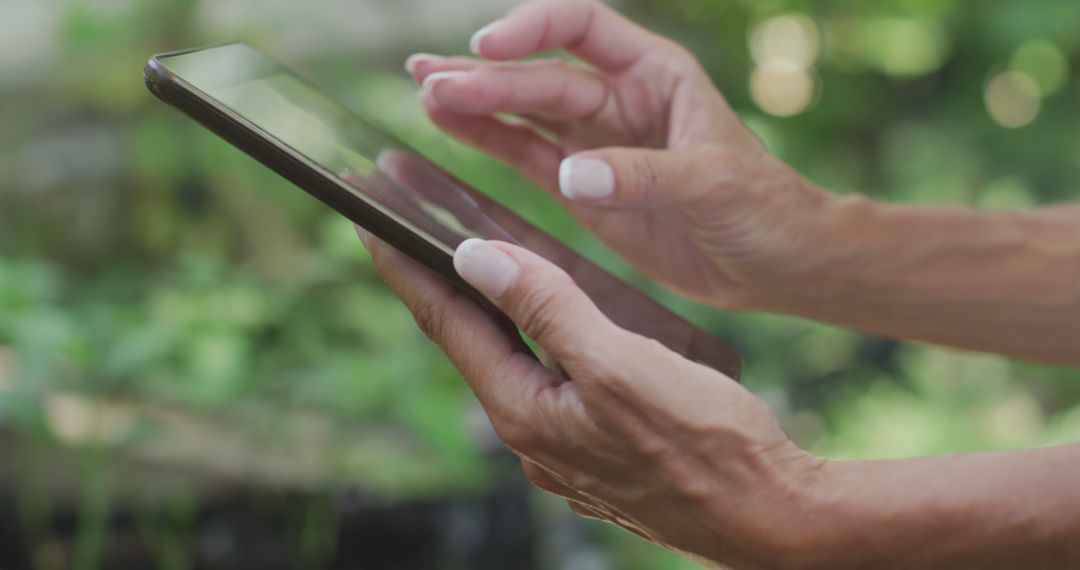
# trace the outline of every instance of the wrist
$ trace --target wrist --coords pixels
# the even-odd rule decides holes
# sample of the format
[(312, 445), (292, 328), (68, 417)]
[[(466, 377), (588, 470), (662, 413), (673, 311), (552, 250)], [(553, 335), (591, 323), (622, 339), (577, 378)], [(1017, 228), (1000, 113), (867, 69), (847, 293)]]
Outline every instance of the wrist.
[(875, 509), (875, 498), (885, 493), (891, 500), (900, 499), (898, 489), (878, 489), (873, 478), (868, 478), (863, 474), (864, 462), (820, 460), (819, 466), (812, 475), (803, 479), (798, 492), (799, 499), (788, 513), (778, 534), (787, 537), (773, 549), (781, 567), (804, 570), (831, 569), (847, 567), (877, 567), (883, 562), (875, 554), (882, 548), (890, 533), (881, 520), (868, 515), (867, 509)]
[(807, 569), (864, 568), (952, 568), (957, 567), (1016, 568), (1035, 551), (1052, 551), (1056, 541), (1045, 538), (1043, 517), (1021, 513), (1033, 502), (1029, 496), (1015, 501), (1002, 495), (996, 462), (991, 459), (1000, 454), (978, 454), (884, 461), (834, 461), (826, 463), (815, 483), (805, 491), (805, 514), (792, 522), (803, 530), (794, 535), (786, 560), (791, 568)]
[(771, 262), (773, 266), (765, 287), (760, 287), (753, 301), (753, 309), (789, 314), (816, 316), (842, 303), (850, 302), (857, 293), (852, 275), (867, 258), (872, 242), (866, 234), (869, 228), (866, 221), (887, 215), (886, 206), (859, 195), (840, 195), (821, 189), (796, 174), (795, 193), (800, 197), (789, 209), (788, 222), (790, 229), (785, 237), (785, 250)]
[(851, 522), (845, 496), (834, 491), (842, 486), (849, 463), (827, 460), (799, 451), (788, 456), (780, 462), (784, 467), (780, 476), (772, 478), (773, 484), (764, 486), (764, 494), (754, 501), (756, 518), (753, 522), (757, 539), (755, 548), (762, 554), (762, 567), (800, 569), (837, 568), (844, 559), (844, 537), (860, 530)]

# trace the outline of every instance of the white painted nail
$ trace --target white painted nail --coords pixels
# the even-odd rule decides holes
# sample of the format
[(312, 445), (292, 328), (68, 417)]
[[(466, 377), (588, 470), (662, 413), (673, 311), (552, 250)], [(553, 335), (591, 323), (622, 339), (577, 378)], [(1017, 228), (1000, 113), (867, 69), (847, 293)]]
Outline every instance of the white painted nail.
[(446, 71), (433, 73), (425, 79), (421, 87), (421, 96), (423, 97), (429, 95), (433, 90), (437, 84), (443, 81), (461, 77), (468, 73), (464, 71)]
[(614, 194), (616, 182), (615, 175), (612, 168), (605, 162), (598, 159), (570, 157), (561, 162), (559, 175), (560, 191), (566, 198), (592, 200), (605, 198)]
[(469, 239), (458, 246), (454, 258), (454, 268), (463, 279), (489, 298), (496, 299), (510, 288), (520, 273), (520, 268), (513, 258), (488, 242), (480, 239)]
[(472, 53), (480, 55), (481, 44), (486, 37), (492, 34), (501, 23), (501, 19), (494, 22), (482, 28), (471, 37), (470, 42), (470, 49)]
[(417, 53), (406, 59), (405, 68), (410, 75), (415, 75), (417, 66), (421, 63), (435, 59), (439, 57), (435, 55), (426, 53)]

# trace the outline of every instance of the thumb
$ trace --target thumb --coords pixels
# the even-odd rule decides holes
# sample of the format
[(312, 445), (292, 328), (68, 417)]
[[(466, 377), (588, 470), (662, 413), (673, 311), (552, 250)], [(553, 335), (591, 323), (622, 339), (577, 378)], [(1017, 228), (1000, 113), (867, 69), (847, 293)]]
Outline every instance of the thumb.
[(514, 321), (521, 330), (544, 348), (568, 371), (581, 370), (580, 365), (588, 364), (587, 360), (601, 354), (619, 335), (620, 329), (606, 317), (564, 271), (541, 257), (525, 249), (501, 242), (471, 239), (462, 243), (455, 252), (454, 265), (459, 275)]
[(656, 208), (687, 203), (708, 192), (710, 177), (706, 175), (709, 169), (716, 169), (718, 151), (709, 147), (691, 147), (677, 150), (658, 150), (634, 148), (609, 148), (579, 153), (567, 158), (561, 163), (559, 181), (561, 194), (567, 199), (592, 206), (619, 208)]

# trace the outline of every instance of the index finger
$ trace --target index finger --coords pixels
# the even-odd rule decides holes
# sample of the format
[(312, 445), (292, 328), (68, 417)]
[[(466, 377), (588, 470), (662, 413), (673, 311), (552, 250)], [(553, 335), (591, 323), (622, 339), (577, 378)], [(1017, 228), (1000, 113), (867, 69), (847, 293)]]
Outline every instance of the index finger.
[(492, 420), (492, 425), (505, 441), (504, 433), (522, 425), (535, 425), (541, 411), (541, 394), (551, 387), (561, 384), (562, 380), (526, 353), (526, 349), (513, 326), (505, 326), (451, 283), (437, 275), (426, 267), (358, 227), (361, 237), (372, 256), (377, 271), (386, 284), (400, 297), (414, 317), (418, 325), (442, 350), (461, 373)]
[(596, 0), (540, 0), (522, 5), (514, 9), (504, 18), (484, 28), (473, 37), (472, 44), (473, 51), (488, 59), (503, 61), (519, 59), (540, 52), (561, 49), (566, 49), (597, 68), (611, 72), (623, 70), (633, 65), (648, 53), (667, 44), (666, 40), (639, 26)]

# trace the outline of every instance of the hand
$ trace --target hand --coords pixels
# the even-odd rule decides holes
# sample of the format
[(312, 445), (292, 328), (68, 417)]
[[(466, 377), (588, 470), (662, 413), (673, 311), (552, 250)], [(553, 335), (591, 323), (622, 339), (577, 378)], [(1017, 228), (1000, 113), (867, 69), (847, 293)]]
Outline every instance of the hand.
[(786, 565), (807, 526), (799, 523), (812, 484), (823, 463), (802, 452), (785, 436), (769, 408), (735, 382), (706, 367), (688, 361), (657, 343), (615, 327), (562, 270), (528, 251), (505, 243), (470, 240), (460, 246), (453, 260), (458, 273), (560, 362), (571, 382), (542, 365), (523, 351), (515, 330), (502, 325), (458, 289), (403, 254), (361, 231), (381, 276), (406, 302), (421, 328), (439, 344), (471, 385), (500, 438), (521, 457), (526, 476), (540, 488), (566, 498), (577, 513), (616, 524), (649, 540), (701, 559), (746, 568), (770, 568)]
[[(552, 193), (581, 222), (645, 273), (692, 298), (731, 308), (761, 308), (776, 304), (798, 281), (801, 295), (810, 285), (800, 278), (813, 256), (805, 255), (828, 195), (813, 188), (767, 152), (758, 139), (746, 129), (691, 54), (674, 43), (638, 27), (597, 1), (543, 0), (524, 4), (473, 37), (473, 50), (487, 60), (417, 54), (406, 66), (422, 88), (422, 101), (434, 122), (450, 133), (503, 160)], [(515, 61), (534, 53), (565, 48), (593, 67), (586, 68), (557, 60)], [(495, 114), (514, 114), (521, 120), (505, 121)]]

